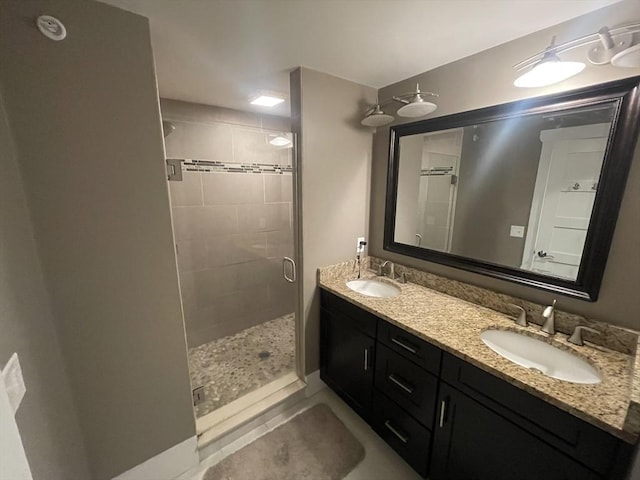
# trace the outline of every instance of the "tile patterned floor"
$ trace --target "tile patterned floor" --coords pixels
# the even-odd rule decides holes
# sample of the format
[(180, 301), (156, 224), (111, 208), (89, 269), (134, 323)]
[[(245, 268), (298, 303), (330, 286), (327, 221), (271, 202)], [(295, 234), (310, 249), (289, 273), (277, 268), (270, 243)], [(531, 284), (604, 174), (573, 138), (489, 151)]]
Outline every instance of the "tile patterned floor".
[(223, 338), (189, 349), (189, 363), (192, 387), (205, 386), (205, 400), (195, 407), (196, 417), (201, 417), (222, 406), (227, 404), (256, 389), (261, 387), (294, 370), (295, 354), (295, 327), (293, 314), (289, 314)]

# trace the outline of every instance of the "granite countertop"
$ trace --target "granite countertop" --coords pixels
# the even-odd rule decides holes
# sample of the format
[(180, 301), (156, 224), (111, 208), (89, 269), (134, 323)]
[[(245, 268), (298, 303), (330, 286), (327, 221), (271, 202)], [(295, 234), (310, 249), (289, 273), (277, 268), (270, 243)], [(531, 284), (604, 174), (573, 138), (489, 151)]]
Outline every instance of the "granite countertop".
[[(567, 342), (567, 335), (558, 333), (551, 339), (535, 325), (520, 327), (507, 315), (413, 283), (400, 284), (384, 278), (401, 289), (400, 295), (388, 298), (367, 297), (346, 287), (346, 280), (354, 279), (353, 268), (346, 268), (342, 264), (319, 269), (319, 283), (321, 287), (448, 352), (630, 443), (636, 443), (640, 433), (640, 370), (640, 362), (636, 357), (589, 343), (579, 347)], [(493, 328), (522, 331), (574, 353), (590, 361), (601, 373), (602, 382), (594, 385), (577, 384), (555, 379), (520, 366), (500, 356), (484, 344), (480, 337), (482, 331)], [(376, 277), (371, 271), (363, 271), (362, 279)]]

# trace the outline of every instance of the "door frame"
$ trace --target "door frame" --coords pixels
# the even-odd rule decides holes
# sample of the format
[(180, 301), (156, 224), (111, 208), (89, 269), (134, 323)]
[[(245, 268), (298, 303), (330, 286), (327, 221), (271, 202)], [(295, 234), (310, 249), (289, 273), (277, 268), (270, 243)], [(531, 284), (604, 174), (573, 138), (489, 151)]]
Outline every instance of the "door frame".
[(546, 130), (540, 131), (540, 139), (542, 143), (542, 147), (534, 189), (529, 219), (527, 226), (525, 243), (522, 256), (521, 269), (530, 270), (534, 262), (532, 252), (536, 243), (544, 199), (546, 193), (553, 151), (553, 144), (560, 140), (569, 140), (595, 138), (608, 138), (611, 126), (610, 122), (597, 124)]

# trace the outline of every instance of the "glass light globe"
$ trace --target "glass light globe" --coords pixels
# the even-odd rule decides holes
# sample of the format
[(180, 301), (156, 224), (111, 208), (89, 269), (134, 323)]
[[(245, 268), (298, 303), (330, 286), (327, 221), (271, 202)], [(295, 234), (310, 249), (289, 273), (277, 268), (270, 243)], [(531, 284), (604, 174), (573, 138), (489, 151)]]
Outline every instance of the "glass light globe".
[(581, 62), (569, 62), (561, 61), (555, 56), (543, 60), (534, 66), (534, 68), (519, 77), (514, 82), (514, 86), (524, 88), (542, 87), (557, 83), (573, 76), (579, 73), (585, 68), (585, 64)]

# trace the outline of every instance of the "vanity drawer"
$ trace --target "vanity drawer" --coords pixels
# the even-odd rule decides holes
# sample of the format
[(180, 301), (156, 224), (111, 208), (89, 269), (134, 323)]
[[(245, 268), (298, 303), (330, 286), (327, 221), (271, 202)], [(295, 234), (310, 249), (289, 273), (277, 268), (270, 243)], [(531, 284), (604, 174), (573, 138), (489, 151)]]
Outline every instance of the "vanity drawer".
[(340, 313), (347, 316), (351, 321), (351, 325), (358, 330), (365, 334), (375, 338), (378, 319), (376, 316), (352, 304), (325, 290), (321, 289), (321, 303), (322, 307), (335, 313)]
[(389, 348), (434, 374), (439, 375), (441, 360), (441, 350), (425, 341), (381, 319), (378, 326), (378, 341), (383, 343)]
[(436, 377), (401, 356), (382, 344), (378, 342), (376, 355), (375, 380), (375, 387), (379, 389), (426, 427), (431, 429), (435, 412), (435, 405), (438, 385), (438, 381)]
[(427, 475), (429, 463), (429, 458), (431, 447), (431, 432), (419, 423), (382, 393), (376, 392), (374, 398), (373, 426), (377, 433), (414, 469), (423, 477)]
[(443, 357), (442, 380), (478, 401), (514, 423), (521, 426), (540, 439), (601, 474), (608, 474), (614, 466), (614, 462), (625, 462), (632, 449), (629, 445), (611, 435), (568, 413), (452, 355), (445, 353)]

